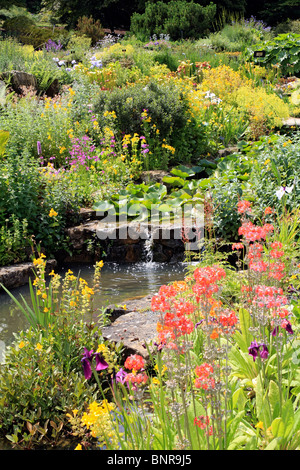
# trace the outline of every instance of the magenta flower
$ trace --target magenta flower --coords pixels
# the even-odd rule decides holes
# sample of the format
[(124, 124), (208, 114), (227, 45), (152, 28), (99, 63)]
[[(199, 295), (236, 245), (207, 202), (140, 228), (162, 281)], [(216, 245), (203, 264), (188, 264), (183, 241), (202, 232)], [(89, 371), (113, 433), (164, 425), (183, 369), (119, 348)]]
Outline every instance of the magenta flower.
[(121, 368), (117, 373), (115, 377), (116, 381), (117, 382), (121, 382), (119, 383), (123, 384), (125, 383), (125, 379), (127, 375), (127, 373)]
[[(281, 325), (281, 327), (285, 329), (288, 332), (286, 333), (292, 334), (294, 333), (292, 327), (291, 323), (287, 320), (284, 320)], [(279, 330), (279, 326), (277, 326), (273, 329), (272, 334), (272, 336), (276, 336), (278, 334)]]

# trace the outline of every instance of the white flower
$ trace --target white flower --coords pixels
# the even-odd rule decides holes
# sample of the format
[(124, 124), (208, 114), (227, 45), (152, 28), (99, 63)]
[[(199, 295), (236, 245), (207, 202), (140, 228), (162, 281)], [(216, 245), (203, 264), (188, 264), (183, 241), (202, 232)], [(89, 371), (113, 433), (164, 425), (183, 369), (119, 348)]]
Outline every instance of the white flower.
[(294, 187), (294, 183), (293, 185), (288, 187), (289, 186), (283, 187), (283, 186), (279, 188), (280, 189), (276, 191), (276, 195), (279, 200), (283, 197), (284, 194), (289, 193), (287, 194), (291, 193)]

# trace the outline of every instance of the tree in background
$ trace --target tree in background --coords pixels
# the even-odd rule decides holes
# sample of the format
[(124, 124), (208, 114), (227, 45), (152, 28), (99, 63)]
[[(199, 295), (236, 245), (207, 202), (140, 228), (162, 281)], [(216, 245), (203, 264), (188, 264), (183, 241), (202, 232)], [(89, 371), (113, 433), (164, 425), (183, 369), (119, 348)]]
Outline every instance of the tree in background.
[(150, 36), (164, 34), (170, 36), (172, 40), (177, 40), (183, 38), (192, 38), (196, 39), (203, 36), (209, 32), (216, 14), (216, 5), (210, 2), (206, 7), (192, 1), (188, 2), (181, 0), (172, 0), (167, 3), (161, 1), (155, 2), (147, 2), (144, 14), (134, 13), (131, 18), (131, 26), (130, 30), (138, 37), (142, 39), (149, 39)]

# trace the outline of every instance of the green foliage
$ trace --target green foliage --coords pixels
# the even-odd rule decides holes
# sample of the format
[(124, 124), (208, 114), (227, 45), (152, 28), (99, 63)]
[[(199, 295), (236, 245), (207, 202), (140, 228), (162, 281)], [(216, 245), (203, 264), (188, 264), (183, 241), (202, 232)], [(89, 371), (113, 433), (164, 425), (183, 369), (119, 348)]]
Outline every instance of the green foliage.
[[(41, 440), (45, 444), (56, 439), (66, 438), (68, 431), (67, 421), (65, 415), (66, 411), (81, 408), (96, 395), (95, 386), (85, 382), (78, 353), (90, 342), (94, 330), (89, 330), (84, 323), (77, 323), (52, 332), (46, 338), (41, 331), (31, 329), (16, 334), (14, 343), (7, 348), (5, 362), (1, 367), (0, 382), (1, 397), (0, 402), (1, 415), (0, 422), (0, 433), (4, 438), (4, 432), (9, 440), (21, 447), (30, 448), (33, 444), (38, 445)], [(54, 426), (50, 424), (50, 420), (57, 424), (62, 423), (59, 435), (55, 436), (52, 431)], [(37, 432), (29, 432), (37, 425)], [(40, 434), (38, 426), (45, 430)]]
[(9, 34), (18, 36), (20, 33), (28, 31), (28, 30), (34, 26), (35, 26), (35, 21), (31, 18), (28, 16), (23, 15), (19, 15), (11, 18), (6, 19), (3, 25), (4, 30)]
[(185, 38), (192, 38), (196, 39), (205, 35), (209, 30), (216, 13), (216, 5), (212, 3), (204, 7), (194, 2), (176, 1), (172, 1), (166, 4), (160, 1), (155, 3), (149, 2), (146, 3), (145, 11), (143, 14), (133, 13), (131, 20), (131, 32), (137, 36), (145, 39), (154, 35), (167, 34), (174, 40)]
[[(285, 76), (294, 75), (298, 76), (300, 72), (300, 34), (286, 33), (288, 34), (281, 34), (269, 41), (260, 43), (254, 45), (246, 51), (246, 58), (254, 62), (263, 66), (276, 67), (278, 68), (281, 75)], [(253, 58), (254, 51), (260, 51), (262, 50), (266, 51), (265, 57), (259, 58)]]
[[(25, 245), (21, 228), (26, 219), (28, 223), (27, 230), (28, 237), (34, 235), (36, 243), (40, 243), (51, 252), (63, 247), (65, 238), (64, 230), (66, 223), (66, 219), (70, 220), (70, 215), (78, 210), (79, 202), (85, 196), (85, 192), (77, 180), (70, 175), (69, 179), (48, 180), (39, 170), (38, 162), (26, 158), (24, 154), (22, 158), (17, 158), (10, 162), (5, 161), (1, 164), (0, 187), (0, 225), (2, 232), (4, 246), (8, 249), (11, 244), (13, 248), (2, 255), (6, 260), (9, 255), (11, 260), (18, 259), (22, 252), (21, 247)], [(12, 220), (14, 216), (19, 222), (6, 226), (6, 219)], [(48, 217), (52, 208), (56, 210), (57, 214), (55, 218)], [(18, 231), (16, 224), (20, 224)]]
[[(191, 180), (190, 178), (203, 171), (204, 166), (187, 167), (180, 165), (181, 166), (171, 169), (172, 176), (164, 176), (163, 183), (135, 184), (130, 184), (116, 195), (112, 196), (110, 200), (103, 201), (99, 201), (94, 204), (94, 210), (103, 212), (113, 209), (115, 215), (120, 216), (126, 214), (129, 218), (139, 216), (139, 220), (143, 221), (148, 219), (150, 213), (156, 209), (160, 218), (166, 215), (171, 218), (176, 217), (177, 210), (181, 211), (181, 207), (185, 204), (189, 204), (192, 206), (203, 203), (203, 196), (199, 190), (198, 184), (197, 180)], [(167, 189), (167, 184), (170, 189)]]
[(26, 250), (29, 246), (29, 241), (27, 237), (27, 229), (28, 223), (26, 219), (22, 219), (22, 224), (13, 214), (10, 218), (5, 221), (5, 225), (0, 226), (0, 266), (3, 266), (26, 260), (28, 256)]
[(211, 34), (208, 38), (212, 46), (218, 51), (242, 51), (246, 48), (258, 42), (258, 41), (270, 39), (271, 35), (270, 28), (266, 28), (263, 23), (251, 18), (250, 20), (240, 19), (225, 24), (221, 30), (215, 33)]
[(286, 195), (285, 202), (285, 208), (291, 213), (296, 210), (299, 205), (300, 192), (297, 182), (297, 164), (300, 145), (299, 138), (296, 133), (291, 139), (284, 136), (275, 135), (263, 138), (252, 145), (240, 144), (241, 152), (232, 154), (220, 159), (212, 176), (206, 180), (206, 187), (210, 194), (214, 205), (214, 224), (217, 235), (231, 241), (236, 237), (239, 224), (239, 216), (233, 209), (237, 204), (239, 198), (255, 201), (259, 214), (263, 213), (266, 207), (272, 207), (276, 213), (283, 215), (283, 201), (277, 197), (276, 192), (282, 186), (294, 186), (292, 192)]

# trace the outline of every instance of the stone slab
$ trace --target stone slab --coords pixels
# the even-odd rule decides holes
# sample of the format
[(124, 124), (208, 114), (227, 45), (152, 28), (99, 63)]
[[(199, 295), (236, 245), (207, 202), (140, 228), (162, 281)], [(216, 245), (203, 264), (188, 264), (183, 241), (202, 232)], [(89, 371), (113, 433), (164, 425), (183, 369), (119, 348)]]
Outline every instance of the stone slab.
[[(29, 278), (33, 279), (35, 277), (33, 272), (34, 266), (32, 262), (25, 262), (13, 265), (7, 266), (0, 268), (0, 284), (3, 284), (7, 289), (11, 289), (25, 285), (29, 282)], [(46, 261), (46, 274), (50, 274), (51, 270), (55, 268), (57, 264), (56, 259)], [(5, 291), (0, 287), (0, 293)]]
[(113, 306), (108, 306), (106, 310), (110, 312), (112, 323), (108, 326), (102, 328), (102, 334), (104, 339), (114, 343), (121, 343), (125, 350), (126, 355), (133, 354), (139, 354), (147, 360), (149, 357), (148, 349), (144, 346), (147, 344), (151, 347), (150, 343), (155, 340), (157, 333), (156, 326), (161, 314), (150, 311), (152, 294), (141, 299), (125, 302), (126, 306), (126, 310), (122, 308)]

